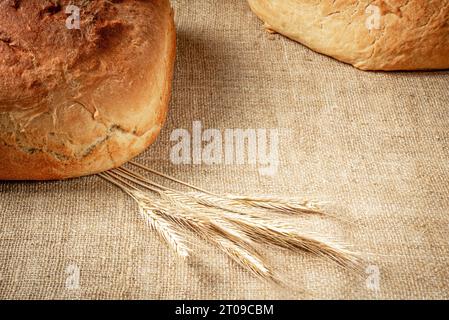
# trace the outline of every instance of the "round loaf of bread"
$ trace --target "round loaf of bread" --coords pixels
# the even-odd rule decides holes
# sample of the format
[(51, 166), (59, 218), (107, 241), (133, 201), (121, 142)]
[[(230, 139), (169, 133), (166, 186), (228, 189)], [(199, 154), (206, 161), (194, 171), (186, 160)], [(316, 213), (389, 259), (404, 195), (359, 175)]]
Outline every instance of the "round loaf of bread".
[(267, 28), (284, 35), (305, 45), (316, 51), (330, 56), (364, 70), (418, 70), (445, 69), (449, 68), (449, 0), (434, 0), (428, 1), (416, 0), (262, 0), (248, 0), (252, 9), (266, 24)]
[(146, 1), (124, 0), (73, 1), (69, 0), (54, 1), (42, 0), (0, 0), (0, 180), (38, 180), (61, 179), (98, 173), (121, 165), (145, 150), (156, 138), (164, 122), (170, 97), (175, 55), (175, 31), (172, 11), (169, 0), (150, 0)]

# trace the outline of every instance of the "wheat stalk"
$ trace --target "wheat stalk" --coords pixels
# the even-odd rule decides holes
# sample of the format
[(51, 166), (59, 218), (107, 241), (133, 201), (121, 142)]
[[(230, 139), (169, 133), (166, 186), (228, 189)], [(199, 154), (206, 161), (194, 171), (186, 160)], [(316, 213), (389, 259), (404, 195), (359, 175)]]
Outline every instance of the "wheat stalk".
[(180, 234), (177, 225), (165, 217), (159, 209), (149, 205), (147, 201), (144, 201), (144, 197), (138, 192), (133, 192), (134, 196), (133, 198), (138, 202), (139, 206), (139, 211), (142, 217), (146, 220), (148, 224), (151, 228), (159, 233), (162, 237), (169, 245), (180, 257), (185, 258), (189, 257), (189, 249), (186, 244), (186, 240)]
[[(220, 195), (198, 187), (185, 182), (163, 173), (145, 166), (131, 160), (129, 164), (148, 172), (159, 176), (189, 188), (198, 191), (189, 194), (203, 204), (210, 207), (216, 207), (220, 209), (236, 212), (241, 212), (246, 210), (248, 212), (254, 212), (254, 209), (260, 209), (265, 211), (286, 214), (310, 214), (324, 216), (328, 216), (349, 224), (355, 224), (343, 218), (332, 214), (321, 211), (318, 206), (319, 202), (309, 201), (299, 201), (295, 199), (273, 196), (243, 196), (228, 194)], [(147, 178), (141, 177), (145, 183), (152, 183)]]
[(256, 197), (227, 195), (225, 196), (231, 200), (233, 200), (237, 203), (240, 203), (249, 207), (260, 208), (287, 214), (313, 214), (324, 215), (325, 213), (319, 210), (313, 203), (309, 202), (299, 202), (294, 199), (288, 199), (276, 197), (261, 197), (263, 196)]
[(260, 217), (250, 216), (230, 216), (229, 212), (226, 217), (240, 229), (244, 234), (257, 243), (264, 243), (277, 246), (294, 251), (299, 250), (303, 250), (328, 259), (344, 267), (350, 268), (359, 272), (359, 259), (355, 253), (348, 250), (334, 241), (323, 239), (316, 235), (308, 234), (302, 234), (290, 226), (273, 219), (265, 219)]
[(271, 271), (257, 251), (247, 242), (244, 235), (231, 225), (217, 223), (217, 220), (210, 219), (208, 215), (201, 212), (191, 212), (188, 207), (179, 205), (167, 200), (163, 197), (154, 203), (159, 207), (160, 215), (180, 226), (191, 231), (219, 247), (235, 261), (239, 264), (252, 272), (259, 277), (267, 279), (274, 279)]
[[(292, 199), (288, 199), (269, 197), (254, 197), (230, 195), (230, 194), (222, 196), (203, 190), (182, 182), (166, 175), (162, 175), (173, 181), (184, 184), (184, 185), (198, 190), (198, 192), (192, 192), (183, 194), (193, 199), (197, 202), (207, 207), (243, 213), (254, 212), (254, 209), (261, 209), (273, 211), (280, 213), (290, 213), (288, 214), (300, 213), (324, 215), (313, 203), (309, 202), (300, 203)], [(142, 176), (123, 167), (122, 168), (115, 169), (133, 178), (132, 179), (137, 183), (144, 187), (150, 185), (154, 187), (157, 187), (164, 191), (171, 192), (175, 196), (177, 192), (176, 190), (156, 184), (150, 180)], [(139, 167), (144, 167), (139, 164), (138, 163)]]
[(176, 192), (166, 191), (162, 193), (169, 201), (176, 205), (185, 207), (195, 212), (202, 212), (207, 215), (212, 216), (222, 223), (230, 223), (236, 226), (240, 234), (257, 243), (264, 243), (274, 245), (292, 250), (304, 250), (329, 259), (343, 266), (356, 269), (358, 265), (359, 261), (355, 254), (345, 249), (334, 241), (323, 239), (315, 235), (299, 233), (294, 227), (273, 216), (267, 219), (254, 213), (233, 211), (234, 210), (219, 210), (214, 205), (210, 206), (208, 202), (203, 202), (204, 196), (199, 198), (200, 202), (196, 202), (197, 193), (193, 199), (190, 194), (183, 194)]
[(228, 195), (223, 196), (201, 189), (132, 161), (131, 164), (139, 168), (195, 190), (194, 192), (182, 192), (155, 182), (139, 174), (124, 167), (100, 174), (100, 176), (117, 185), (132, 197), (138, 204), (140, 213), (151, 227), (158, 232), (167, 243), (182, 257), (187, 257), (190, 251), (181, 230), (187, 230), (193, 232), (218, 247), (232, 259), (258, 277), (278, 282), (273, 272), (255, 248), (256, 244), (270, 244), (294, 251), (303, 250), (328, 259), (344, 267), (357, 270), (360, 261), (356, 254), (346, 249), (334, 241), (323, 239), (316, 235), (301, 233), (292, 226), (276, 216), (265, 217), (270, 212), (289, 214), (324, 214), (309, 203), (302, 203), (289, 199), (274, 197), (256, 197)]
[(160, 207), (151, 204), (149, 197), (117, 177), (110, 173), (106, 172), (107, 173), (99, 173), (100, 176), (117, 185), (121, 188), (138, 203), (139, 208), (139, 212), (141, 216), (153, 230), (155, 230), (180, 257), (185, 258), (189, 256), (189, 249), (186, 243), (187, 243), (184, 237), (180, 235), (177, 225), (163, 216), (160, 211)]
[[(162, 191), (153, 191), (160, 194), (161, 198), (155, 198), (146, 193), (118, 184), (123, 189), (136, 201), (139, 206), (140, 211), (146, 213), (152, 213), (151, 218), (157, 221), (151, 221), (151, 225), (181, 257), (185, 257), (189, 250), (184, 244), (183, 238), (179, 236), (178, 228), (187, 229), (195, 233), (218, 247), (239, 264), (250, 271), (255, 275), (261, 278), (276, 281), (273, 273), (259, 253), (254, 249), (247, 238), (231, 225), (226, 223), (218, 224), (216, 220), (209, 219), (208, 215), (200, 212), (193, 213), (189, 211), (189, 207), (163, 196)], [(103, 177), (107, 177), (109, 181), (117, 179), (123, 183), (123, 178), (115, 171), (100, 174)], [(133, 181), (132, 177), (128, 177)]]

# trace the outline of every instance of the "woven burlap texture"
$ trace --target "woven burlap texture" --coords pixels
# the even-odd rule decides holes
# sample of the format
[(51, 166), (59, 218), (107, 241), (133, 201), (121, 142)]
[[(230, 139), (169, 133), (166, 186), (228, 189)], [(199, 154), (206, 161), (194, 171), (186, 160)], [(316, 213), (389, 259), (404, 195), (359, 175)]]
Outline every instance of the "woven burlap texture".
[[(193, 242), (194, 256), (184, 261), (179, 259), (156, 234), (148, 229), (139, 216), (135, 203), (114, 186), (95, 176), (67, 181), (42, 183), (0, 182), (0, 298), (56, 299), (268, 299), (336, 298), (340, 299), (417, 298), (449, 298), (449, 73), (373, 73), (363, 72), (319, 54), (280, 36), (267, 34), (244, 0), (211, 1), (207, 0), (173, 0), (178, 31), (178, 50), (172, 102), (167, 123), (158, 141), (136, 160), (194, 184), (218, 192), (286, 195), (325, 201), (327, 210), (353, 222), (349, 224), (330, 219), (301, 219), (304, 228), (343, 240), (366, 254), (367, 275), (358, 276), (313, 256), (266, 247), (261, 249), (278, 272), (288, 279), (289, 289), (276, 287), (255, 278), (213, 247), (198, 241)], [(273, 176), (262, 176), (255, 165), (175, 165), (170, 161), (171, 133), (176, 129), (190, 129), (197, 119), (205, 129), (255, 128), (278, 129), (281, 134), (279, 169)], [(369, 280), (378, 269), (379, 282)]]

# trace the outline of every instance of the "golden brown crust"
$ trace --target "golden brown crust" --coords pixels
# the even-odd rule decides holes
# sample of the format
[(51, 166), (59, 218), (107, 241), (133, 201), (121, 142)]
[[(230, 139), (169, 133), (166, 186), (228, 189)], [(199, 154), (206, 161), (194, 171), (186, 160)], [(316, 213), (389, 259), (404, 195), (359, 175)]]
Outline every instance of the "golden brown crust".
[[(325, 54), (364, 70), (418, 70), (445, 69), (449, 68), (449, 0), (309, 0), (248, 0), (253, 11), (266, 23), (269, 28), (303, 44), (318, 52)], [(375, 19), (376, 15), (380, 18), (377, 23)]]
[[(165, 120), (170, 97), (175, 55), (176, 38), (172, 11), (168, 0), (60, 1), (57, 6), (50, 1), (35, 0), (19, 1), (0, 1), (0, 180), (40, 180), (68, 178), (96, 173), (119, 166), (144, 150), (155, 140)], [(66, 28), (65, 6), (75, 4), (81, 8), (81, 25), (79, 30)]]

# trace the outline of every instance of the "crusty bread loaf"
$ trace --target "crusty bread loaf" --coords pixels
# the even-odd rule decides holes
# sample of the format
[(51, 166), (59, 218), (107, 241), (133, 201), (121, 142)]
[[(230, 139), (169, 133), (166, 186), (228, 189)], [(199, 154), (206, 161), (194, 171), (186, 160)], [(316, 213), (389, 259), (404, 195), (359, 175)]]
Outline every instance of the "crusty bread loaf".
[[(144, 150), (155, 140), (165, 119), (171, 90), (176, 40), (172, 11), (168, 0), (77, 1), (15, 0), (0, 1), (0, 180), (38, 180), (61, 179), (93, 174), (119, 166)], [(80, 29), (68, 28), (71, 16), (66, 10), (67, 5), (77, 5), (80, 10)]]
[[(138, 1), (132, 0), (110, 1), (105, 0), (89, 1), (6, 0), (0, 2), (0, 180), (36, 180), (61, 179), (98, 173), (121, 165), (146, 149), (156, 138), (165, 119), (170, 95), (175, 53), (175, 32), (172, 11), (168, 0), (156, 0)], [(72, 28), (70, 12), (66, 11), (68, 5), (76, 5), (80, 10), (80, 28)]]
[(268, 28), (292, 39), (300, 42), (316, 51), (330, 56), (364, 70), (404, 70), (445, 69), (449, 68), (449, 0), (302, 0), (248, 0), (252, 9), (266, 24)]

